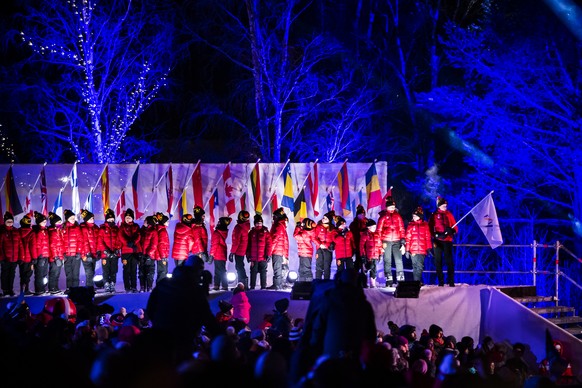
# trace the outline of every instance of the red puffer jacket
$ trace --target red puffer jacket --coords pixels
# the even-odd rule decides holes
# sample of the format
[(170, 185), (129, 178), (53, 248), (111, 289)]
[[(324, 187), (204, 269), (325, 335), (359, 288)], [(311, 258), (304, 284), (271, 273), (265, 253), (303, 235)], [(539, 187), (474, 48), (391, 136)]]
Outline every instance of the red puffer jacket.
[(63, 245), (64, 255), (73, 256), (83, 253), (83, 238), (81, 230), (79, 225), (77, 222), (71, 223), (68, 222), (64, 224), (63, 231)]
[[(124, 254), (140, 253), (141, 242), (140, 239), (140, 227), (136, 224), (132, 222), (127, 224), (124, 220), (121, 224), (119, 228), (119, 233), (118, 235), (121, 247), (121, 253)], [(132, 243), (132, 246), (127, 245)]]
[(278, 255), (283, 256), (288, 258), (289, 254), (289, 237), (287, 231), (287, 222), (279, 220), (274, 222), (272, 226), (270, 231), (272, 243), (272, 255)]
[(352, 232), (348, 229), (344, 229), (343, 232), (337, 229), (332, 232), (332, 238), (335, 245), (335, 258), (340, 259), (349, 258), (353, 256), (355, 252), (355, 244)]
[(176, 225), (174, 232), (174, 236), (172, 250), (172, 258), (176, 260), (186, 260), (191, 252), (192, 252), (193, 238), (191, 226), (185, 223), (181, 222)]
[(240, 222), (237, 221), (237, 223), (234, 228), (232, 236), (231, 252), (239, 256), (245, 256), (248, 244), (248, 239), (250, 227), (250, 221)]
[(246, 252), (247, 260), (257, 262), (266, 260), (266, 256), (270, 256), (272, 251), (272, 245), (271, 236), (268, 229), (263, 226), (259, 229), (254, 227), (255, 228), (250, 229), (249, 234), (247, 250)]
[(367, 229), (360, 232), (360, 251), (361, 255), (366, 257), (370, 260), (374, 259), (378, 259), (380, 255), (382, 243), (378, 232), (372, 232)]
[(170, 247), (169, 234), (166, 225), (157, 225), (158, 239), (158, 246), (157, 253), (155, 258), (156, 260), (167, 259), (170, 254)]
[(80, 225), (83, 237), (83, 247), (82, 254), (90, 254), (94, 257), (96, 257), (97, 252), (99, 249), (98, 243), (99, 241), (99, 227), (94, 223), (83, 222)]
[(20, 233), (22, 241), (22, 249), (20, 252), (20, 260), (26, 263), (30, 263), (33, 257), (32, 254), (32, 250), (34, 234), (31, 226), (26, 227), (22, 227), (18, 229)]
[(422, 220), (416, 221), (411, 221), (408, 225), (406, 232), (406, 250), (412, 254), (420, 254), (425, 255), (427, 254), (427, 250), (432, 248), (431, 236), (429, 227), (428, 223)]
[(297, 249), (299, 257), (307, 257), (311, 258), (313, 256), (315, 239), (315, 229), (307, 230), (297, 225), (295, 229), (293, 235), (297, 243)]
[(50, 258), (50, 251), (49, 232), (47, 228), (36, 225), (33, 228), (33, 240), (31, 252), (34, 260), (40, 257), (46, 258)]
[(383, 241), (395, 242), (405, 238), (405, 232), (404, 223), (402, 218), (400, 214), (395, 211), (391, 212), (387, 211), (384, 215), (382, 215), (378, 221), (377, 231), (378, 231), (380, 235), (380, 239)]
[(144, 227), (141, 228), (141, 239), (142, 253), (152, 259), (157, 256), (158, 238), (158, 233), (154, 224), (150, 226)]
[(102, 224), (99, 231), (98, 240), (98, 248), (102, 253), (102, 258), (106, 257), (105, 256), (105, 250), (112, 252), (114, 252), (121, 249), (121, 244), (119, 238), (119, 228), (115, 223), (111, 224), (107, 223)]
[(226, 239), (228, 234), (228, 230), (215, 230), (212, 235), (211, 242), (210, 255), (214, 256), (214, 260), (226, 261), (227, 255), (227, 248)]
[(192, 227), (192, 236), (193, 240), (192, 251), (195, 254), (203, 252), (208, 252), (208, 233), (206, 228), (204, 224), (194, 224)]
[[(433, 213), (432, 213), (429, 219), (429, 229), (433, 237), (437, 233), (444, 233), (448, 227), (452, 227), (456, 222), (454, 217), (450, 211), (442, 211), (438, 209)], [(453, 241), (453, 235), (448, 234), (443, 238), (439, 238), (439, 240), (449, 242)], [(459, 228), (456, 226), (453, 228), (456, 234)]]
[(51, 226), (48, 228), (49, 236), (49, 241), (50, 251), (49, 262), (54, 262), (55, 258), (62, 260), (64, 259), (64, 243), (63, 226), (56, 227), (58, 226)]
[(2, 261), (11, 262), (17, 262), (20, 258), (21, 252), (23, 248), (20, 232), (17, 228), (3, 226), (0, 232), (0, 257)]
[(327, 249), (332, 241), (332, 233), (334, 228), (328, 224), (327, 228), (320, 220), (315, 229), (315, 236), (317, 247), (315, 248), (319, 249), (320, 245), (324, 245)]

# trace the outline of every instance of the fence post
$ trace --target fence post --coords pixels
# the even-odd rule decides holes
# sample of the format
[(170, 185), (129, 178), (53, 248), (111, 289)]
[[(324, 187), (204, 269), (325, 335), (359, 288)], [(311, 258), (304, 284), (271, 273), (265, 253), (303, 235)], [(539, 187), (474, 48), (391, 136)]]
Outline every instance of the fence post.
[(533, 272), (533, 285), (536, 286), (537, 286), (537, 242), (534, 238), (533, 243), (533, 264), (532, 268)]
[(556, 249), (555, 270), (555, 303), (557, 307), (559, 304), (559, 256), (560, 242), (556, 240)]

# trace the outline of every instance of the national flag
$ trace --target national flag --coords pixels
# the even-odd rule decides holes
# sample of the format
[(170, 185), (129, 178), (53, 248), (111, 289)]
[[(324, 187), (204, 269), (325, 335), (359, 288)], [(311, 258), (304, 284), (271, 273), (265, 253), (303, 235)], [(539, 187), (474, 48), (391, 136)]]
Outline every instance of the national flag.
[(279, 208), (278, 202), (278, 198), (276, 192), (274, 192), (271, 198), (271, 213), (272, 213), (277, 209)]
[(33, 211), (31, 208), (31, 200), (32, 190), (29, 190), (25, 199), (25, 206), (23, 210), (25, 214), (28, 214), (32, 219), (33, 215)]
[(247, 194), (245, 191), (240, 198), (240, 210), (247, 210)]
[(187, 188), (184, 188), (181, 198), (178, 204), (178, 209), (179, 219), (181, 220), (183, 216), (187, 213), (188, 206), (187, 201)]
[(125, 190), (124, 188), (121, 192), (119, 197), (115, 206), (115, 210), (116, 220), (119, 224), (122, 220), (124, 211), (125, 213), (126, 207), (125, 194)]
[(382, 205), (382, 196), (377, 173), (374, 161), (365, 175), (366, 186), (367, 202), (367, 211), (375, 207)]
[(342, 167), (338, 173), (337, 177), (339, 188), (340, 200), (342, 213), (344, 217), (350, 215), (352, 211), (351, 208), (350, 192), (348, 172), (347, 166), (347, 162), (344, 162)]
[(85, 200), (84, 209), (85, 209), (92, 213), (93, 213), (93, 189), (91, 189), (89, 193), (86, 202)]
[(477, 204), (471, 211), (471, 213), (474, 217), (488, 241), (492, 249), (494, 249), (503, 244), (503, 240), (495, 207), (492, 197), (492, 193), (489, 193), (486, 197)]
[(144, 214), (144, 213), (139, 211), (139, 169), (140, 165), (138, 164), (133, 174), (131, 182), (132, 182), (132, 192), (133, 204), (136, 220), (140, 219)]
[[(48, 217), (48, 208), (47, 189), (46, 178), (44, 166), (43, 167), (40, 174), (40, 178), (41, 204), (41, 213), (46, 216)], [(1, 210), (0, 208), (0, 212), (1, 214)]]
[(291, 174), (291, 168), (289, 163), (285, 166), (283, 174), (284, 178), (284, 189), (281, 204), (282, 207), (286, 207), (291, 210), (294, 206), (294, 199), (293, 184)]
[(314, 216), (316, 219), (319, 215), (320, 206), (319, 199), (319, 187), (318, 166), (316, 161), (313, 166), (312, 170), (308, 176), (308, 181), (307, 179), (308, 187), (309, 201), (312, 207)]
[(165, 175), (166, 175), (166, 186), (167, 208), (167, 212), (169, 215), (169, 217), (172, 217), (173, 203), (174, 196), (173, 191), (173, 176), (172, 165), (170, 165), (168, 170)]
[(193, 207), (199, 206), (202, 207), (204, 206), (203, 199), (203, 193), (202, 180), (200, 164), (199, 162), (196, 166), (192, 175), (193, 193)]
[(5, 196), (6, 211), (8, 211), (15, 216), (24, 212), (18, 196), (14, 179), (12, 168), (11, 165), (8, 170), (6, 175), (4, 188)]
[(307, 217), (307, 206), (305, 198), (305, 188), (302, 188), (300, 192), (295, 200), (294, 205), (294, 218), (295, 222), (299, 222), (303, 220), (303, 219)]
[(72, 199), (72, 206), (71, 210), (76, 216), (80, 213), (81, 207), (80, 202), (78, 182), (77, 163), (74, 164), (71, 174)]
[(56, 214), (62, 219), (64, 218), (63, 211), (62, 194), (63, 190), (61, 188), (53, 206), (52, 212)]
[(260, 176), (260, 172), (259, 163), (256, 163), (251, 173), (250, 178), (251, 189), (252, 191), (254, 203), (254, 211), (259, 214), (262, 213), (262, 198)]
[(219, 209), (218, 193), (218, 189), (216, 187), (209, 200), (210, 225), (210, 229), (214, 231), (216, 218), (215, 215), (215, 211), (218, 207)]
[(333, 210), (334, 210), (335, 204), (335, 202), (332, 189), (330, 189), (327, 196), (326, 197), (326, 203), (327, 211), (329, 212)]
[(387, 198), (392, 197), (392, 187), (393, 189), (392, 185), (388, 190), (387, 192), (383, 198), (381, 202), (381, 208), (382, 210), (386, 210), (386, 202)]
[(109, 187), (108, 169), (108, 165), (106, 165), (101, 175), (100, 179), (102, 195), (103, 210), (103, 214), (110, 208)]
[(233, 190), (234, 190), (232, 178), (230, 168), (230, 163), (228, 163), (223, 173), (223, 177), (225, 198), (225, 203), (226, 215), (229, 216), (235, 213), (236, 211), (235, 199), (233, 195)]

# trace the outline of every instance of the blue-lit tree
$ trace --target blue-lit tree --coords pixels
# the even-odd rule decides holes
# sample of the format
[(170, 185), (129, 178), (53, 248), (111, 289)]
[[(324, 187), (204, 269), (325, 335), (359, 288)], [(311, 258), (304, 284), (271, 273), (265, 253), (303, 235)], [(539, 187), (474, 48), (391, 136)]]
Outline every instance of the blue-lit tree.
[[(103, 2), (96, 0), (72, 0), (52, 2), (39, 1), (30, 5), (20, 17), (22, 28), (20, 35), (22, 40), (34, 53), (19, 63), (22, 78), (12, 94), (20, 101), (26, 117), (25, 130), (32, 130), (48, 145), (51, 152), (56, 148), (70, 147), (79, 161), (97, 163), (116, 162), (146, 157), (152, 153), (153, 144), (141, 141), (139, 129), (131, 130), (134, 123), (153, 102), (166, 83), (166, 79), (179, 50), (174, 43), (175, 27), (173, 23), (176, 15), (171, 2), (118, 0)], [(142, 128), (146, 134), (154, 128)]]

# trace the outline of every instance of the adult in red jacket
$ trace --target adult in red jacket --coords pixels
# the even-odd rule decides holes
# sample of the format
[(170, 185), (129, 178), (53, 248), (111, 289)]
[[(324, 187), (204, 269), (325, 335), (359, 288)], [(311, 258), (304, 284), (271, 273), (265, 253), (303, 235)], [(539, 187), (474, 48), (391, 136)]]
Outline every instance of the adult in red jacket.
[(440, 196), (437, 200), (437, 210), (429, 217), (429, 227), (433, 240), (435, 267), (439, 286), (444, 286), (443, 259), (447, 268), (447, 282), (450, 287), (454, 287), (454, 265), (452, 251), (454, 234), (458, 232), (455, 219), (451, 212), (447, 210), (448, 202)]
[(238, 214), (237, 219), (237, 223), (234, 228), (231, 240), (231, 251), (229, 257), (230, 262), (235, 262), (235, 269), (236, 267), (238, 281), (244, 285), (245, 289), (248, 289), (248, 276), (245, 268), (244, 257), (245, 257), (248, 244), (248, 239), (250, 228), (250, 213), (245, 210), (241, 210)]
[(293, 235), (296, 241), (299, 261), (298, 281), (313, 281), (312, 261), (314, 250), (314, 244), (316, 244), (315, 233), (316, 222), (308, 218), (306, 218), (297, 223)]
[(332, 247), (335, 253), (337, 269), (337, 273), (345, 269), (354, 268), (354, 262), (353, 258), (355, 251), (355, 244), (352, 233), (347, 226), (346, 221), (343, 217), (336, 216), (335, 221), (336, 228), (332, 233)]
[(121, 259), (123, 271), (123, 280), (126, 293), (137, 293), (137, 270), (139, 259), (141, 243), (140, 228), (134, 221), (135, 216), (133, 210), (129, 208), (124, 212), (124, 219), (119, 228), (119, 239), (121, 247)]
[(84, 208), (81, 212), (81, 217), (83, 221), (80, 225), (83, 237), (82, 263), (85, 273), (86, 280), (85, 284), (89, 287), (94, 287), (94, 278), (97, 259), (98, 261), (102, 253), (99, 250), (99, 226), (95, 224), (94, 214)]
[(33, 228), (33, 241), (31, 250), (32, 258), (32, 263), (34, 270), (34, 277), (35, 295), (42, 295), (47, 293), (47, 284), (49, 269), (50, 246), (49, 243), (49, 233), (47, 227), (48, 219), (43, 214), (35, 211), (33, 214), (35, 219), (35, 224)]
[(332, 232), (334, 229), (333, 221), (335, 217), (335, 212), (332, 210), (324, 215), (315, 228), (315, 236), (317, 248), (316, 255), (316, 260), (315, 279), (330, 279), (331, 273), (331, 265), (333, 257), (333, 253), (329, 246), (332, 242)]
[(254, 226), (251, 230), (250, 228), (246, 253), (247, 259), (250, 263), (250, 289), (255, 289), (257, 273), (260, 273), (260, 281), (261, 289), (266, 289), (267, 277), (267, 269), (268, 263), (271, 259), (272, 245), (271, 236), (268, 229), (263, 226), (263, 217), (259, 214), (254, 215)]
[(27, 213), (21, 218), (19, 231), (22, 241), (22, 250), (20, 251), (20, 255), (18, 263), (20, 279), (20, 293), (24, 292), (25, 295), (32, 295), (29, 286), (30, 280), (33, 274), (32, 253), (32, 249), (34, 233), (32, 229), (31, 218)]
[(82, 232), (78, 223), (76, 220), (76, 215), (71, 210), (67, 209), (64, 212), (65, 223), (63, 229), (64, 266), (67, 290), (64, 292), (68, 293), (71, 288), (79, 286), (80, 279), (81, 256), (83, 249), (83, 239)]
[(105, 221), (100, 227), (98, 238), (98, 249), (101, 253), (102, 268), (104, 281), (104, 288), (105, 292), (115, 293), (116, 289), (115, 286), (116, 284), (121, 245), (119, 238), (119, 228), (115, 222), (115, 215), (112, 209), (107, 209), (104, 215)]
[(49, 219), (50, 225), (48, 229), (49, 237), (50, 256), (49, 257), (49, 278), (48, 283), (49, 293), (54, 295), (63, 292), (59, 288), (59, 280), (64, 263), (64, 229), (61, 217), (54, 213), (49, 211)]
[(289, 241), (287, 230), (288, 217), (282, 207), (280, 207), (273, 212), (273, 223), (270, 230), (272, 245), (272, 252), (271, 252), (273, 272), (273, 283), (268, 289), (279, 290), (284, 289), (285, 278), (288, 271)]
[(205, 225), (205, 212), (200, 206), (196, 206), (193, 210), (193, 215), (192, 236), (193, 240), (192, 249), (192, 253), (197, 256), (201, 257), (206, 264), (211, 264), (211, 262), (208, 253), (208, 232)]
[(139, 274), (140, 292), (151, 292), (153, 286), (155, 271), (155, 257), (157, 256), (158, 238), (158, 232), (156, 226), (156, 219), (153, 215), (146, 217), (140, 230), (141, 252), (140, 259), (138, 264)]
[(356, 216), (354, 220), (350, 223), (349, 228), (353, 235), (356, 248), (354, 253), (355, 255), (355, 266), (356, 270), (363, 272), (364, 263), (361, 257), (362, 255), (360, 249), (360, 236), (362, 231), (366, 229), (366, 221), (367, 223), (366, 211), (362, 205), (358, 205), (356, 211)]
[(4, 217), (4, 224), (0, 229), (0, 250), (1, 270), (0, 281), (4, 297), (5, 296), (15, 296), (14, 290), (13, 290), (16, 271), (20, 258), (22, 247), (22, 241), (19, 230), (14, 227), (14, 216), (9, 212), (5, 212)]
[(225, 243), (228, 236), (228, 228), (232, 220), (230, 217), (220, 217), (211, 238), (210, 259), (210, 263), (214, 262), (214, 290), (216, 291), (220, 289), (227, 291), (228, 289), (228, 281), (226, 277), (227, 244)]
[(155, 258), (156, 262), (156, 285), (162, 279), (166, 278), (168, 273), (168, 259), (170, 256), (170, 244), (169, 235), (167, 228), (169, 225), (169, 217), (159, 211), (156, 215), (156, 227), (158, 234), (158, 245), (157, 254)]
[(381, 255), (382, 245), (380, 237), (377, 231), (377, 225), (375, 221), (371, 219), (367, 219), (366, 224), (366, 228), (360, 232), (360, 250), (364, 264), (365, 272), (369, 273), (370, 283), (370, 288), (376, 288), (377, 268), (377, 264)]
[(176, 267), (182, 265), (192, 253), (193, 238), (192, 231), (192, 224), (194, 219), (191, 214), (184, 214), (182, 217), (181, 222), (177, 224), (174, 230), (172, 252), (172, 256)]
[(406, 242), (407, 256), (411, 256), (413, 272), (413, 280), (418, 281), (422, 283), (422, 276), (424, 268), (424, 261), (429, 252), (432, 247), (431, 236), (428, 223), (424, 219), (423, 207), (417, 207), (412, 216), (412, 220), (408, 225), (406, 231)]
[(402, 256), (405, 252), (405, 229), (403, 220), (401, 216), (396, 210), (396, 203), (392, 197), (386, 198), (386, 211), (379, 219), (377, 229), (380, 235), (382, 242), (382, 246), (384, 250), (384, 271), (386, 279), (386, 287), (393, 286), (392, 265), (392, 260), (394, 260), (396, 271), (396, 281), (404, 281), (405, 279)]

